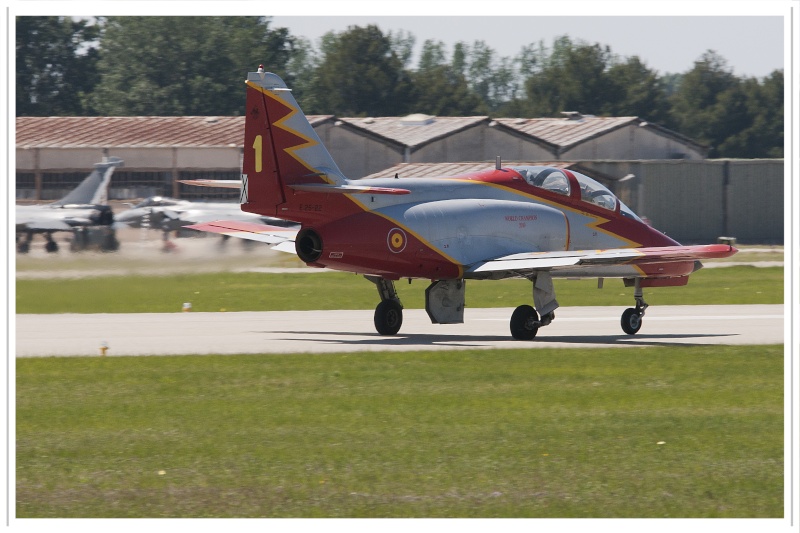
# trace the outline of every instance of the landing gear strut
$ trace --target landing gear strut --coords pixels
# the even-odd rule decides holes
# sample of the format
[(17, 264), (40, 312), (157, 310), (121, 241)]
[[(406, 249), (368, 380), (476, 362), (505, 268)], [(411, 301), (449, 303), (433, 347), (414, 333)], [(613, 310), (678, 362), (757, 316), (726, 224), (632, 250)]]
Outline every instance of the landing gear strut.
[(533, 293), (535, 308), (529, 305), (522, 305), (516, 308), (512, 315), (510, 322), (510, 330), (513, 338), (519, 340), (531, 340), (535, 338), (539, 328), (549, 325), (555, 317), (554, 311), (559, 305), (555, 298), (555, 292), (551, 277), (548, 272), (540, 272), (530, 278), (533, 283)]
[(636, 307), (626, 309), (623, 313), (621, 319), (621, 326), (624, 332), (629, 335), (634, 335), (640, 330), (645, 312), (648, 304), (644, 301), (640, 278), (635, 278), (634, 282), (635, 284), (634, 296), (636, 303)]
[(51, 233), (47, 233), (46, 236), (47, 241), (45, 247), (46, 252), (50, 253), (54, 253), (58, 251), (58, 245), (53, 238)]
[(24, 237), (18, 241), (17, 245), (19, 253), (28, 253), (30, 250), (30, 245), (32, 238), (32, 232), (25, 232)]
[(402, 325), (403, 317), (403, 307), (401, 303), (392, 280), (388, 280), (377, 276), (365, 276), (365, 278), (374, 283), (378, 290), (381, 300), (380, 304), (375, 308), (374, 321), (375, 327), (378, 333), (385, 336), (397, 334)]

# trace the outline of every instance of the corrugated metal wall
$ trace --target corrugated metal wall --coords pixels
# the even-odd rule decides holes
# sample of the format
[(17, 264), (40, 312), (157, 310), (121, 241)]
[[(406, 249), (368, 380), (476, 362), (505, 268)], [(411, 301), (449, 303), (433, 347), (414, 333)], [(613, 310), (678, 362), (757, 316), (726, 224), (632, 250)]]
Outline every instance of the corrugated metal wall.
[(639, 196), (643, 203), (639, 210), (639, 215), (648, 217), (655, 227), (679, 241), (698, 242), (713, 242), (724, 233), (723, 200), (724, 193), (723, 182), (723, 163), (712, 161), (691, 161), (671, 162), (667, 161), (642, 165), (640, 177), (643, 191)]
[(762, 160), (758, 161), (731, 161), (729, 171), (727, 215), (727, 232), (742, 242), (755, 242), (764, 243), (768, 242), (783, 243), (785, 218), (784, 207), (784, 167), (783, 160)]
[(781, 158), (760, 160), (716, 160), (694, 161), (687, 160), (582, 162), (588, 166), (611, 176), (623, 177), (632, 173), (636, 178), (610, 186), (638, 215), (649, 218), (654, 226), (682, 243), (711, 243), (721, 236), (734, 237), (742, 243), (782, 244), (784, 236), (784, 162)]

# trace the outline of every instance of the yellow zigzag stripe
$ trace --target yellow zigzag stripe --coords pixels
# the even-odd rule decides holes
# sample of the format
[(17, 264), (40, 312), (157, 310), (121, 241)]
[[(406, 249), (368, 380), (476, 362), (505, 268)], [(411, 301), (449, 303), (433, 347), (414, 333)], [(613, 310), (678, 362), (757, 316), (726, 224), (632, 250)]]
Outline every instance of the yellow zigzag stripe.
[[(272, 99), (280, 103), (291, 110), (291, 112), (277, 121), (273, 122), (273, 125), (298, 137), (304, 140), (306, 143), (282, 149), (312, 173), (316, 173), (319, 171), (307, 163), (297, 152), (303, 149), (318, 146), (319, 143), (315, 140), (288, 126), (286, 122), (299, 113), (300, 113), (299, 107), (291, 104), (272, 91), (270, 91), (251, 81), (245, 83), (250, 87), (257, 90), (267, 97)], [(326, 182), (331, 183), (333, 182), (325, 175), (320, 175)]]
[[(291, 113), (272, 124), (305, 140), (305, 144), (299, 145), (294, 147), (283, 149), (291, 156), (312, 173), (316, 173), (318, 170), (312, 167), (295, 152), (304, 148), (316, 146), (317, 142), (289, 127), (284, 123), (299, 112), (299, 108), (290, 104), (271, 91), (270, 91), (251, 81), (247, 81), (246, 84), (262, 93), (267, 97), (277, 101), (291, 109)], [(448, 261), (457, 266), (460, 279), (463, 275), (463, 267), (456, 261), (440, 250), (414, 231), (402, 224), (380, 213), (375, 212), (366, 207), (366, 205), (351, 195), (345, 194), (348, 198), (365, 211), (371, 212), (384, 218), (414, 236)], [(323, 179), (328, 183), (332, 183), (332, 181), (323, 175)]]

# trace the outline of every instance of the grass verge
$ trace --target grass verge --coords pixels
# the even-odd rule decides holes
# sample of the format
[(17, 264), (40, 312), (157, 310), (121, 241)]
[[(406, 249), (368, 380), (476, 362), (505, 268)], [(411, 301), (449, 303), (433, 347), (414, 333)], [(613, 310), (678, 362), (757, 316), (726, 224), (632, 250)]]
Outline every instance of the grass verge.
[(342, 354), (18, 359), (16, 363), (17, 517), (783, 517), (783, 346), (709, 347), (584, 350), (561, 349)]
[[(206, 273), (164, 276), (97, 277), (76, 279), (38, 280), (16, 280), (17, 313), (100, 313), (177, 312), (184, 302), (191, 302), (194, 311), (249, 311), (373, 309), (379, 300), (375, 287), (360, 276), (343, 273), (293, 274), (226, 273)], [(760, 268), (743, 266), (702, 270), (692, 275), (688, 286), (645, 289), (645, 295), (650, 305), (699, 304), (774, 304), (783, 302), (783, 268)], [(626, 289), (620, 280), (608, 279), (603, 290), (596, 289), (596, 280), (555, 280), (559, 304), (565, 306), (602, 305), (633, 305), (632, 289)], [(469, 281), (467, 285), (467, 305), (471, 307), (513, 307), (532, 300), (531, 284), (526, 280), (504, 280), (500, 281)], [(417, 280), (410, 286), (403, 280), (396, 284), (405, 308), (424, 308), (424, 292), (427, 282)]]

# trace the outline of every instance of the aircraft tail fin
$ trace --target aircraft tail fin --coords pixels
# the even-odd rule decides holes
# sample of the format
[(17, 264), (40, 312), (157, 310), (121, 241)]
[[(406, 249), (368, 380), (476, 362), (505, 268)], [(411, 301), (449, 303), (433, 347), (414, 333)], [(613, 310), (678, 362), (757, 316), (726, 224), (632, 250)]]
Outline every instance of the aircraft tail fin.
[(240, 199), (242, 210), (263, 214), (280, 216), (278, 206), (286, 201), (286, 196), (291, 194), (290, 185), (312, 184), (345, 185), (347, 181), (298, 105), (290, 90), (279, 76), (264, 71), (260, 68), (258, 72), (249, 72), (246, 82), (246, 108), (244, 150)]
[(73, 204), (85, 204), (106, 205), (108, 202), (108, 186), (115, 168), (124, 164), (122, 159), (115, 157), (107, 157), (102, 162), (94, 164), (94, 170), (74, 189), (63, 198), (52, 204), (58, 206)]

